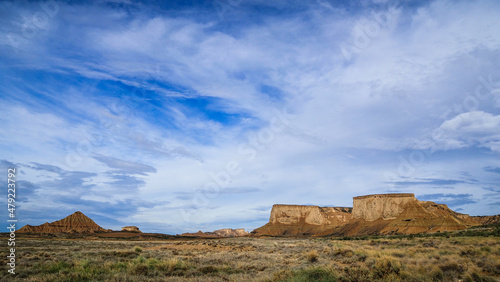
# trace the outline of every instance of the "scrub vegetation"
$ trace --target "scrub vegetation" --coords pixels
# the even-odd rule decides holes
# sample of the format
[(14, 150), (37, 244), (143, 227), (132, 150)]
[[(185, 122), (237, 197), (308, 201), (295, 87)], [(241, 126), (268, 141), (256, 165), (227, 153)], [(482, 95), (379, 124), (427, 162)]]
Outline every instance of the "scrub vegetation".
[(404, 236), (352, 238), (256, 238), (247, 237), (218, 239), (198, 239), (178, 238), (142, 241), (119, 239), (106, 239), (18, 238), (16, 245), (16, 276), (8, 274), (6, 264), (7, 251), (4, 247), (1, 253), (4, 269), (0, 275), (1, 281), (93, 281), (97, 280), (116, 281), (460, 281), (498, 281), (500, 277), (500, 240), (495, 229), (489, 233), (481, 232), (473, 234), (460, 233), (419, 236)]

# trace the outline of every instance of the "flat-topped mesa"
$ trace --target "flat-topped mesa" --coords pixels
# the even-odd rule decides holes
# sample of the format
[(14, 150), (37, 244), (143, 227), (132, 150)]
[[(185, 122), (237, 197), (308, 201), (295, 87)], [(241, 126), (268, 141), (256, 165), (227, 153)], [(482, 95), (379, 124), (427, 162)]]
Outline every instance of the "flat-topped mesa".
[(194, 237), (237, 237), (246, 236), (250, 234), (243, 229), (245, 228), (240, 228), (236, 229), (224, 228), (226, 229), (222, 229), (216, 230), (212, 232), (202, 232), (201, 230), (196, 233), (185, 233), (181, 234), (181, 236)]
[(363, 219), (367, 221), (373, 221), (378, 219), (382, 219), (386, 220), (390, 219), (394, 219), (402, 213), (407, 203), (412, 202), (416, 202), (418, 201), (413, 193), (399, 193), (397, 194), (378, 194), (359, 196), (353, 198), (353, 205), (352, 216), (356, 219)]
[(328, 207), (291, 205), (273, 205), (269, 222), (250, 233), (255, 236), (349, 236), (391, 234), (406, 234), (429, 233), (460, 230), (483, 224), (492, 224), (500, 222), (500, 215), (483, 217), (473, 217), (455, 212), (445, 205), (427, 201), (418, 201), (412, 193), (401, 193), (397, 194), (378, 194), (353, 197), (353, 208)]
[(340, 226), (344, 225), (352, 219), (351, 212), (353, 208), (341, 207), (322, 207), (311, 205), (289, 205), (275, 204), (272, 208), (269, 222), (263, 226), (252, 231), (251, 234), (255, 236), (299, 236), (319, 234), (331, 234), (330, 230), (334, 229)]
[(272, 224), (283, 224), (287, 225), (301, 223), (313, 225), (338, 224), (348, 221), (351, 217), (350, 213), (352, 208), (332, 207), (322, 207), (310, 205), (289, 205), (275, 204), (272, 209), (269, 222)]
[(216, 230), (212, 232), (213, 234), (222, 237), (234, 237), (247, 236), (249, 233), (245, 231), (245, 229), (244, 228), (240, 228), (236, 229), (225, 228), (225, 229)]
[(122, 227), (122, 232), (131, 232), (142, 233), (138, 227), (134, 226), (124, 226), (126, 227)]

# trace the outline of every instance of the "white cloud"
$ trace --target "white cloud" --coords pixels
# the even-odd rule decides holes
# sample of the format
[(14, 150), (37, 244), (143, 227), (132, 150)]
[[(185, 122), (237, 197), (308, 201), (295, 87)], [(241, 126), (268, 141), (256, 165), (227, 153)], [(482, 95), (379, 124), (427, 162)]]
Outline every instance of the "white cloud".
[[(232, 17), (247, 14), (243, 3), (220, 23), (215, 16), (200, 17), (194, 12), (181, 17), (159, 11), (153, 15), (139, 4), (136, 15), (98, 5), (60, 5), (60, 12), (49, 27), (17, 53), (9, 54), (8, 66), (22, 76), (29, 72), (57, 74), (70, 79), (47, 83), (27, 78), (13, 82), (3, 89), (6, 101), (16, 101), (14, 107), (3, 105), (0, 119), (5, 126), (0, 139), (3, 145), (17, 144), (12, 151), (3, 150), (9, 161), (63, 164), (68, 153), (75, 153), (82, 142), (90, 141), (92, 148), (75, 169), (99, 174), (87, 182), (95, 186), (82, 200), (116, 203), (137, 199), (169, 202), (139, 209), (138, 214), (127, 215), (144, 221), (183, 225), (180, 213), (193, 207), (192, 195), (211, 181), (210, 173), (224, 170), (229, 160), (239, 161), (243, 171), (230, 182), (231, 191), (259, 191), (248, 193), (222, 193), (197, 210), (197, 224), (235, 220), (243, 208), (247, 220), (262, 215), (262, 206), (278, 202), (350, 205), (352, 196), (391, 189), (384, 179), (383, 171), (397, 171), (399, 158), (408, 149), (430, 149), (427, 140), (437, 127), (442, 134), (433, 150), (442, 150), (487, 148), (499, 153), (499, 116), (493, 106), (499, 107), (498, 93), (479, 102), (473, 112), (463, 113), (454, 109), (476, 90), (479, 76), (485, 77), (497, 71), (500, 64), (500, 26), (496, 2), (468, 2), (434, 1), (415, 8), (401, 4), (389, 25), (383, 26), (365, 47), (346, 59), (339, 48), (373, 20), (372, 12), (388, 12), (386, 8), (373, 8), (367, 1), (354, 13), (326, 1), (304, 5), (303, 11), (280, 16), (276, 14), (260, 15), (261, 20), (253, 22), (232, 22)], [(275, 114), (274, 110), (284, 108), (294, 115), (287, 128), (257, 150), (257, 158), (250, 160), (237, 150), (241, 144), (254, 142)], [(451, 178), (467, 168), (452, 166), (444, 170), (437, 153), (426, 158), (430, 165), (416, 168), (415, 177)], [(243, 115), (232, 125), (199, 114), (205, 109), (185, 106), (177, 100), (188, 98), (212, 100), (207, 110)], [(106, 174), (110, 167), (151, 172), (136, 179), (137, 189), (122, 194), (112, 181), (127, 181)], [(477, 160), (470, 169), (487, 161), (495, 167), (496, 155)], [(462, 194), (476, 185), (469, 183), (455, 189)], [(279, 93), (264, 93), (262, 85), (274, 86)], [(137, 97), (133, 89), (147, 89), (148, 95)], [(94, 159), (95, 155), (103, 157), (109, 168)], [(12, 85), (17, 83), (30, 89), (23, 92)], [(49, 102), (33, 97), (41, 91)], [(121, 86), (100, 89), (100, 84)], [(283, 2), (274, 8), (283, 8), (290, 4)], [(4, 80), (14, 79), (11, 73)], [(147, 106), (150, 112), (140, 111)]]
[(492, 114), (480, 111), (474, 111), (461, 114), (451, 119), (444, 122), (436, 131), (435, 136), (440, 136), (437, 139), (438, 146), (446, 150), (475, 146), (488, 148), (493, 151), (500, 152), (500, 115), (492, 115)]

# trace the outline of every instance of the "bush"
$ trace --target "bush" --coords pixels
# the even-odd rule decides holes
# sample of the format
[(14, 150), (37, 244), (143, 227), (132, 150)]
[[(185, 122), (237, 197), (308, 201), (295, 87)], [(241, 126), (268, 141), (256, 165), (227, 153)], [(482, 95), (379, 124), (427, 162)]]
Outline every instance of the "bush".
[(465, 272), (465, 268), (464, 265), (459, 264), (455, 262), (448, 262), (450, 263), (443, 264), (438, 267), (443, 271), (443, 275), (447, 278), (457, 279), (458, 278)]
[(148, 271), (148, 269), (147, 265), (143, 264), (133, 264), (135, 265), (131, 265), (129, 269), (129, 273), (135, 275), (147, 275)]
[(304, 269), (294, 272), (292, 278), (286, 281), (302, 282), (301, 281), (307, 282), (311, 281), (326, 282), (330, 282), (337, 281), (337, 277), (333, 271), (333, 270), (325, 268), (317, 267), (318, 268), (314, 268)]
[(185, 275), (187, 269), (191, 267), (190, 265), (183, 261), (179, 259), (175, 258), (172, 258), (165, 261), (161, 261), (158, 265), (157, 268), (165, 274), (168, 275), (181, 276)]
[(218, 272), (218, 268), (214, 266), (210, 265), (209, 266), (205, 266), (198, 269), (198, 271), (204, 274), (216, 273)]
[(311, 250), (311, 251), (307, 253), (307, 260), (312, 263), (316, 262), (317, 260), (318, 262), (318, 254), (316, 250)]
[(52, 263), (48, 265), (47, 270), (48, 273), (58, 273), (62, 271), (68, 271), (72, 266), (71, 264), (65, 261), (57, 261), (59, 262)]
[(480, 249), (481, 251), (489, 253), (492, 251), (491, 247), (487, 246), (482, 246)]
[(362, 265), (353, 265), (355, 266), (344, 267), (343, 272), (344, 270), (344, 274), (341, 280), (344, 281), (371, 281), (370, 276), (370, 271), (366, 266)]
[(291, 279), (292, 276), (293, 278), (293, 273), (291, 270), (287, 269), (282, 269), (282, 270), (275, 272), (273, 275), (272, 281), (286, 281)]
[(390, 276), (398, 276), (402, 268), (400, 262), (389, 258), (383, 258), (378, 260), (377, 260), (374, 265), (372, 271), (373, 278), (378, 279), (384, 279), (389, 277)]
[(135, 252), (142, 252), (142, 248), (138, 246), (135, 246), (134, 249)]
[(349, 249), (345, 248), (347, 249), (338, 248), (334, 253), (334, 257), (335, 256), (352, 257), (354, 254), (353, 250)]
[(439, 281), (443, 280), (444, 276), (443, 272), (440, 268), (436, 267), (434, 267), (430, 272), (430, 278), (434, 278), (432, 279), (435, 280)]

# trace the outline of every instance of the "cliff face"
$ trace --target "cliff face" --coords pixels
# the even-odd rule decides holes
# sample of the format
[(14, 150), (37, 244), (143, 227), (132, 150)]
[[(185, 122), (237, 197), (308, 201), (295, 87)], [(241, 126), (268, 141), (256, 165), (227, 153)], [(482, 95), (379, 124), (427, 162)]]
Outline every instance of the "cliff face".
[(302, 222), (313, 225), (337, 225), (347, 221), (351, 218), (350, 208), (342, 208), (326, 207), (312, 206), (290, 205), (274, 205), (271, 211), (270, 221), (269, 222), (273, 224), (296, 224)]
[(252, 234), (257, 235), (265, 235), (278, 236), (287, 235), (291, 236), (304, 235), (321, 234), (329, 230), (345, 224), (352, 219), (351, 208), (335, 207), (303, 206), (299, 205), (273, 205), (269, 222), (265, 225), (253, 231)]
[(500, 216), (478, 217), (472, 217), (452, 211), (446, 205), (417, 200), (413, 194), (381, 194), (361, 196), (353, 198), (353, 208), (343, 208), (293, 205), (273, 205), (269, 222), (265, 225), (252, 231), (253, 236), (294, 236), (313, 235), (317, 236), (326, 235), (350, 236), (361, 235), (390, 234), (414, 234), (418, 233), (459, 230), (478, 225), (500, 222)]
[(414, 194), (382, 194), (361, 196), (353, 198), (353, 218), (358, 219), (363, 219), (367, 221), (373, 221), (377, 219), (394, 219), (402, 213), (406, 204), (408, 203), (417, 201)]
[(216, 230), (212, 232), (202, 232), (201, 230), (196, 233), (184, 233), (180, 235), (182, 236), (195, 237), (208, 237), (212, 238), (213, 237), (237, 237), (246, 236), (250, 234), (243, 229), (244, 228), (234, 229), (227, 228), (225, 229)]
[(222, 237), (236, 237), (245, 236), (249, 234), (249, 233), (245, 231), (246, 230), (242, 228), (236, 229), (232, 229), (226, 228), (228, 229), (222, 229), (213, 231), (212, 233), (215, 235)]
[(105, 229), (96, 224), (93, 220), (89, 218), (82, 213), (78, 211), (63, 219), (50, 223), (45, 223), (41, 225), (37, 226), (26, 225), (15, 232), (22, 233), (86, 233), (105, 232), (109, 231)]

